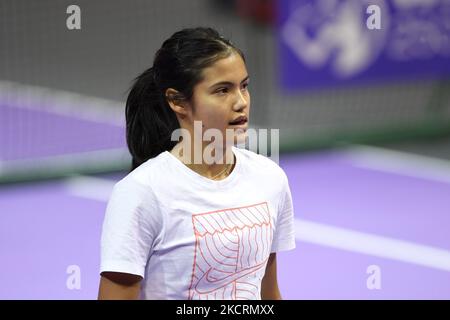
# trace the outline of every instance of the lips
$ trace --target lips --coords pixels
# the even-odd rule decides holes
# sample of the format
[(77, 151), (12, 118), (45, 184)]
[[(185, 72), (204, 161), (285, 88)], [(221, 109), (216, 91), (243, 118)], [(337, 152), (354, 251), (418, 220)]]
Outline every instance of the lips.
[(228, 124), (232, 125), (240, 125), (245, 124), (248, 120), (246, 116), (239, 116), (239, 117), (235, 119)]

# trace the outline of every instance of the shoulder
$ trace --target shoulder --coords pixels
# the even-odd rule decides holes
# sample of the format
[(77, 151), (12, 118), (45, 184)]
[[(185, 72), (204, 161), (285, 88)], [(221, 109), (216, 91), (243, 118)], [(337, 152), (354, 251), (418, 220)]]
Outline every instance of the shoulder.
[(278, 176), (281, 180), (287, 179), (286, 175), (283, 169), (274, 161), (270, 158), (266, 156), (253, 152), (253, 151), (241, 148), (234, 148), (240, 154), (241, 158), (245, 162), (261, 172), (265, 172), (266, 174)]
[(152, 168), (158, 169), (160, 165), (160, 160), (153, 161), (155, 158), (146, 162), (115, 183), (108, 202), (105, 220), (107, 224), (118, 225), (129, 224), (130, 221), (137, 221), (149, 230), (159, 230), (162, 225), (162, 219), (161, 206), (155, 192), (159, 186), (155, 184), (154, 172), (159, 171)]
[(138, 188), (151, 189), (153, 186), (155, 181), (158, 177), (159, 174), (163, 174), (167, 168), (166, 163), (166, 158), (164, 152), (156, 157), (148, 160), (142, 164), (116, 183), (116, 186), (123, 188)]
[(125, 194), (130, 198), (136, 199), (141, 198), (145, 198), (147, 202), (152, 200), (155, 201), (156, 199), (154, 190), (158, 189), (158, 183), (161, 183), (162, 178), (160, 177), (166, 172), (167, 168), (164, 154), (160, 154), (160, 155), (147, 161), (129, 173), (115, 184), (113, 190), (113, 194)]

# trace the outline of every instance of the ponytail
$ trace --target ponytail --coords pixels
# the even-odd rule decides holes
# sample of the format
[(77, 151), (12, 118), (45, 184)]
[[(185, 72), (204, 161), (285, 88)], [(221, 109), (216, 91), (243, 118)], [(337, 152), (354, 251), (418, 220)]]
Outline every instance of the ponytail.
[(171, 141), (171, 135), (174, 130), (180, 127), (175, 114), (170, 108), (165, 99), (156, 82), (154, 69), (153, 67), (148, 69), (136, 78), (128, 96), (126, 103), (126, 136), (128, 148), (132, 157), (132, 164), (130, 172), (149, 159), (152, 158), (165, 151), (170, 150), (174, 147), (177, 141)]

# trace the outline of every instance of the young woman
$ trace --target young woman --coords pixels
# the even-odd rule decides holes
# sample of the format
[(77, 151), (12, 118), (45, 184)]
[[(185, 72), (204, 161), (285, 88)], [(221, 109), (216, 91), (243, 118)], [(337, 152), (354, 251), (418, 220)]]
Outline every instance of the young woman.
[[(264, 156), (235, 146), (245, 140), (250, 108), (249, 79), (243, 53), (229, 41), (210, 28), (190, 28), (174, 33), (156, 53), (152, 67), (137, 77), (127, 99), (126, 108), (127, 142), (133, 160), (131, 172), (115, 185), (106, 210), (101, 241), (101, 277), (98, 299), (281, 299), (276, 276), (276, 252), (295, 248), (292, 200), (286, 175), (278, 165)], [(173, 132), (180, 132), (180, 142), (173, 138)]]

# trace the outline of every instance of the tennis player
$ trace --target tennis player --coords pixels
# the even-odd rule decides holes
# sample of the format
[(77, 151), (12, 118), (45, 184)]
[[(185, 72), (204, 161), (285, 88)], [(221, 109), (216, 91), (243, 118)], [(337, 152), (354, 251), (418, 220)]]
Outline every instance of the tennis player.
[(250, 111), (249, 77), (244, 56), (240, 49), (211, 28), (198, 27), (180, 30), (165, 41), (154, 56), (153, 66), (137, 77), (129, 93), (126, 104), (126, 122), (127, 144), (132, 157), (131, 171), (115, 185), (107, 206), (102, 230), (99, 299), (281, 299), (277, 278), (276, 252), (295, 248), (292, 199), (287, 177), (283, 170), (271, 159), (237, 146), (246, 139)]

